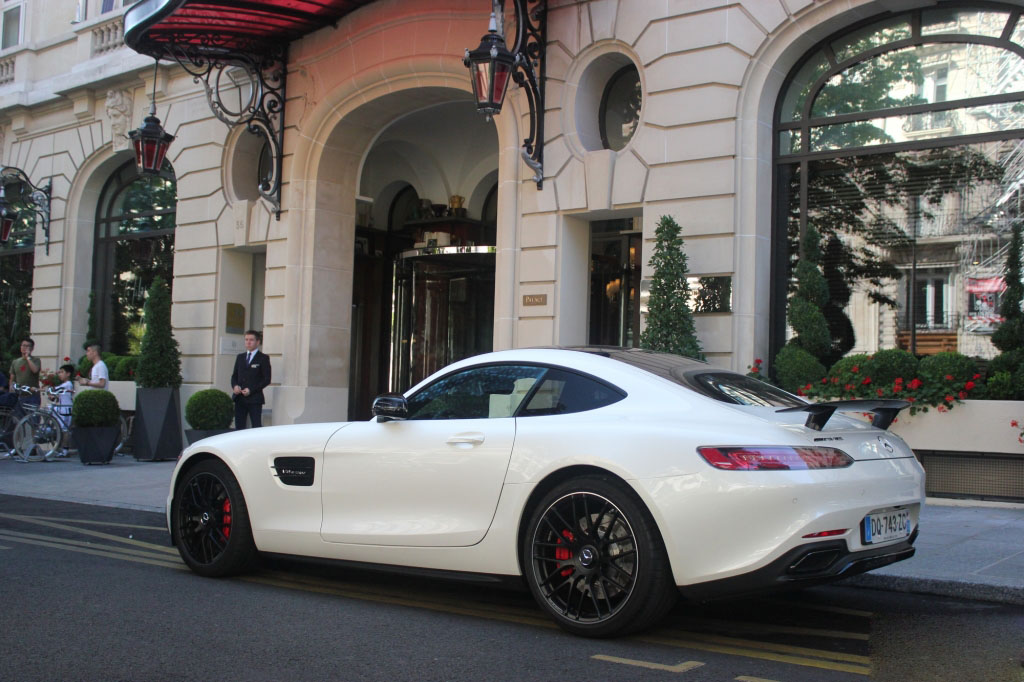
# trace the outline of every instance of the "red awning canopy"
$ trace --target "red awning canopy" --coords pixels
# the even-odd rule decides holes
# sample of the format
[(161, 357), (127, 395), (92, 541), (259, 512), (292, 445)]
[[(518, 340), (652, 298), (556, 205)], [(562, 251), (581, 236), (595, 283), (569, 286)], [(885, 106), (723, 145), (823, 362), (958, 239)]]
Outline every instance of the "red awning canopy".
[(283, 45), (336, 21), (345, 15), (373, 0), (143, 0), (129, 9), (125, 16), (125, 43), (135, 51), (155, 57), (164, 56), (168, 47), (187, 47), (191, 50), (213, 54), (236, 52), (252, 53)]

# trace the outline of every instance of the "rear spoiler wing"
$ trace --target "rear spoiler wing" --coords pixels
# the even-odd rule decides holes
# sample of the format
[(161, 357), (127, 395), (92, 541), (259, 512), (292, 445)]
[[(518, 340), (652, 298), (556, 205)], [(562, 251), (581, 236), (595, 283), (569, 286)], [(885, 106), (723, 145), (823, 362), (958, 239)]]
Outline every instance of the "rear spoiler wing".
[(904, 400), (884, 399), (886, 400), (847, 400), (819, 403), (810, 403), (806, 405), (776, 410), (780, 413), (801, 412), (809, 412), (805, 426), (813, 430), (821, 431), (835, 411), (873, 412), (872, 426), (885, 430), (889, 427), (901, 410), (912, 404)]

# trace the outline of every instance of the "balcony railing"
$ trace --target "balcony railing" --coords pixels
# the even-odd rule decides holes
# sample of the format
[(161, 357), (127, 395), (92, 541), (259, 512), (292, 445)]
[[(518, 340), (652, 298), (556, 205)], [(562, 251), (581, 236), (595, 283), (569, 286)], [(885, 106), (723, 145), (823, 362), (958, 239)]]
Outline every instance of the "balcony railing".
[(109, 21), (95, 26), (92, 30), (92, 44), (91, 55), (94, 57), (99, 56), (116, 49), (124, 45), (124, 40), (123, 17), (119, 16)]

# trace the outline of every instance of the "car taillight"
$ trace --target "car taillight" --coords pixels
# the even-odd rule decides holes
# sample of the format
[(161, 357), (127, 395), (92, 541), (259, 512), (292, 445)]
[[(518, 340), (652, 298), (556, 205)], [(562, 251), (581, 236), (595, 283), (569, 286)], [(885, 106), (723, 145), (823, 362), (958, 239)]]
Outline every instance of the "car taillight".
[(698, 452), (707, 462), (718, 469), (729, 470), (796, 470), (842, 468), (850, 466), (854, 461), (850, 456), (838, 449), (826, 447), (743, 446), (741, 447), (698, 447)]

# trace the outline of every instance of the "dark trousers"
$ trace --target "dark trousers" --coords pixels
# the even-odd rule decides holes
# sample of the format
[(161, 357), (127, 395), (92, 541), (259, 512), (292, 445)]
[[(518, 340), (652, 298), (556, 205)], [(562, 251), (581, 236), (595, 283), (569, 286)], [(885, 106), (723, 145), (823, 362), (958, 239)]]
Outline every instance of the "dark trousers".
[(255, 428), (262, 426), (262, 411), (263, 405), (255, 403), (246, 403), (242, 401), (236, 401), (234, 406), (235, 410), (235, 430), (246, 429), (246, 417), (248, 416), (251, 427)]

